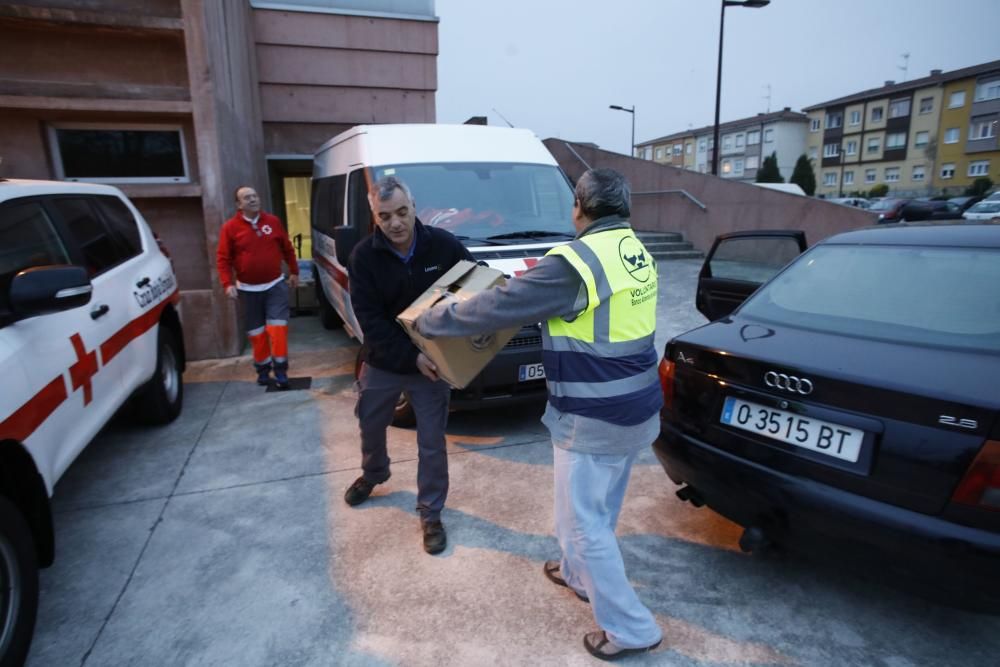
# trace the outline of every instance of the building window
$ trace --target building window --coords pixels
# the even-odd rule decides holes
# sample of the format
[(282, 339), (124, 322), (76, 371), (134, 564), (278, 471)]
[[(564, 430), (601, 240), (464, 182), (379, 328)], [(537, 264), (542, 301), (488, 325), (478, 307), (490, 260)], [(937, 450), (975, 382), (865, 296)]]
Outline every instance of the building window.
[(744, 161), (741, 159), (734, 159), (733, 170), (734, 174), (738, 175), (743, 173), (744, 167)]
[(915, 134), (914, 147), (922, 147), (927, 145), (929, 141), (929, 131), (920, 131)]
[(869, 138), (867, 145), (867, 153), (878, 153), (881, 148), (881, 142), (879, 137)]
[(722, 141), (722, 148), (724, 151), (732, 149), (732, 145), (733, 139), (732, 135), (724, 135)]
[(759, 156), (748, 156), (745, 161), (745, 169), (757, 169), (759, 166)]
[(925, 97), (920, 100), (919, 113), (924, 114), (931, 113), (933, 110), (933, 97)]
[(748, 132), (746, 136), (746, 141), (747, 145), (756, 145), (760, 143), (760, 131), (756, 130)]
[(846, 155), (857, 155), (857, 145), (858, 145), (856, 140), (851, 140), (846, 143)]
[(835, 186), (837, 183), (837, 172), (824, 172), (824, 186)]
[(912, 180), (915, 182), (919, 182), (924, 180), (925, 176), (925, 167), (922, 165), (915, 165), (912, 170)]
[(698, 151), (701, 152), (705, 152), (707, 148), (707, 140), (703, 138), (703, 139), (699, 140), (698, 145)]
[(685, 151), (686, 155), (691, 155), (693, 150), (693, 144), (688, 142), (685, 146)]
[(818, 149), (815, 145), (808, 148), (808, 155), (809, 159), (814, 160), (817, 158), (818, 153)]
[(834, 129), (842, 127), (843, 121), (843, 112), (838, 112), (836, 113), (832, 113), (827, 115), (826, 120), (826, 129)]
[(858, 109), (850, 112), (849, 119), (849, 125), (854, 126), (859, 125), (861, 121), (861, 113)]
[(944, 134), (944, 144), (952, 144), (960, 142), (960, 128), (947, 128)]
[(774, 138), (774, 129), (766, 129), (764, 133), (764, 142), (769, 143), (773, 142)]
[(980, 118), (973, 118), (970, 129), (969, 140), (988, 139), (994, 137), (996, 133), (995, 128), (998, 121), (994, 118), (983, 119), (981, 116)]
[(900, 99), (891, 101), (889, 107), (889, 118), (895, 118), (904, 117), (910, 115), (910, 98)]
[(885, 182), (898, 182), (900, 178), (900, 168), (896, 167), (889, 167), (885, 169)]
[(948, 108), (956, 108), (964, 106), (965, 98), (965, 91), (963, 90), (952, 92), (949, 98), (949, 103)]
[(968, 176), (972, 177), (987, 176), (989, 169), (989, 160), (970, 161), (967, 173)]
[(906, 133), (893, 133), (886, 136), (886, 145), (885, 143), (886, 150), (905, 148), (906, 144)]
[(744, 147), (745, 135), (741, 133), (736, 135), (735, 140), (735, 147), (738, 149)]
[(810, 131), (815, 132), (819, 131), (821, 126), (821, 122), (819, 118), (813, 118), (810, 122)]
[(723, 159), (721, 166), (721, 170), (724, 175), (729, 175), (732, 171), (732, 162), (728, 159)]
[(823, 158), (831, 158), (839, 156), (839, 150), (840, 146), (836, 143), (829, 144), (825, 144), (823, 148)]
[(883, 107), (880, 106), (871, 108), (871, 122), (880, 122), (883, 118)]
[(663, 158), (663, 147), (657, 147), (655, 150), (655, 159), (658, 160), (662, 160)]
[(844, 172), (843, 177), (843, 185), (854, 185), (854, 172), (849, 170)]
[(942, 179), (950, 179), (954, 177), (955, 169), (955, 163), (944, 163), (941, 167), (940, 175)]
[(866, 169), (865, 174), (865, 183), (867, 184), (876, 183), (876, 169)]
[(190, 183), (182, 130), (179, 126), (161, 125), (116, 125), (81, 123), (77, 124), (57, 124), (49, 127), (54, 165), (57, 179), (117, 183)]
[(974, 102), (980, 102), (1000, 98), (1000, 79), (992, 79), (994, 80), (981, 82), (976, 85), (974, 96)]
[(683, 150), (683, 145), (681, 144), (674, 144), (673, 147), (673, 155), (678, 156), (676, 155), (681, 155)]

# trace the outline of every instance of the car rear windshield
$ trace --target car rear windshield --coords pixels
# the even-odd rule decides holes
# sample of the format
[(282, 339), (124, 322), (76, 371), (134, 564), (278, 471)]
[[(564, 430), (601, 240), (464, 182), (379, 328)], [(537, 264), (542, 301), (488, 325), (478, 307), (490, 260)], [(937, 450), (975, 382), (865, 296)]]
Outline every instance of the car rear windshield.
[(743, 317), (840, 334), (924, 345), (1000, 351), (1000, 250), (986, 248), (820, 245), (801, 257), (748, 300), (739, 311)]
[(1000, 201), (985, 201), (974, 205), (968, 210), (973, 213), (991, 213), (1000, 212)]
[(474, 239), (521, 232), (534, 233), (533, 237), (545, 241), (538, 232), (573, 236), (575, 232), (572, 223), (573, 192), (563, 173), (555, 166), (509, 163), (442, 163), (375, 167), (375, 179), (393, 175), (403, 181), (411, 189), (419, 218), (425, 225), (440, 227), (457, 235)]
[(884, 199), (879, 201), (874, 202), (869, 209), (873, 211), (880, 211), (891, 210), (898, 204), (900, 200), (896, 199)]

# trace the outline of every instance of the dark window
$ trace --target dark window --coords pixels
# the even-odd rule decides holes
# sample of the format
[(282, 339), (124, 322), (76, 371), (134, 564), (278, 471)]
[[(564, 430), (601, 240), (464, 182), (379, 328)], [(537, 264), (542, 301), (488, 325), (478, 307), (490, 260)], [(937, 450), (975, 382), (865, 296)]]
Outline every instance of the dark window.
[(141, 238), (137, 223), (131, 211), (120, 198), (112, 196), (96, 196), (94, 200), (109, 226), (118, 237), (120, 242), (124, 245), (129, 257), (136, 256), (142, 252), (142, 245)]
[(368, 179), (365, 169), (360, 169), (350, 173), (348, 208), (349, 212), (348, 223), (358, 229), (364, 238), (372, 229), (374, 222), (368, 198)]
[(88, 274), (93, 277), (117, 265), (129, 257), (122, 243), (118, 242), (111, 232), (102, 222), (86, 199), (57, 198), (50, 201), (63, 218), (72, 237), (79, 246)]
[(9, 204), (0, 208), (0, 313), (9, 311), (8, 295), (11, 282), (20, 271), (33, 267), (64, 264), (70, 264), (68, 255), (49, 218), (38, 202)]
[(776, 237), (772, 238), (736, 238), (722, 241), (716, 249), (710, 262), (711, 277), (716, 278), (761, 283), (766, 282), (792, 260), (799, 255), (801, 251), (797, 240), (789, 237)]
[(177, 130), (117, 130), (95, 129), (55, 129), (56, 137), (63, 175), (67, 179), (148, 179), (186, 181), (188, 177), (185, 168), (181, 143), (181, 133)]
[(334, 228), (343, 224), (344, 199), (345, 193), (346, 175), (337, 175), (318, 179), (313, 182), (311, 213), (313, 227), (331, 237)]

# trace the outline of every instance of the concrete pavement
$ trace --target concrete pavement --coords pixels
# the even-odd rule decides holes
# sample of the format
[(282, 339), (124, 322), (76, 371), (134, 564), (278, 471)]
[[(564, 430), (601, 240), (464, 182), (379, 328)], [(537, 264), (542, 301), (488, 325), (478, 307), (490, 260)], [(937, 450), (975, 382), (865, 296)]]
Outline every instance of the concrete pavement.
[[(356, 346), (341, 332), (321, 331), (315, 317), (292, 320), (292, 375), (312, 375), (311, 390), (268, 394), (255, 385), (248, 358), (192, 364), (186, 376), (184, 413), (173, 425), (149, 431), (116, 421), (89, 446), (56, 489), (57, 563), (42, 575), (41, 609), (29, 665), (597, 665), (582, 647), (582, 635), (595, 627), (588, 605), (543, 577), (542, 562), (559, 554), (551, 529), (551, 449), (537, 406), (452, 414), (448, 431), (452, 490), (443, 516), (450, 546), (437, 558), (423, 553), (415, 504), (416, 446), (413, 430), (390, 429), (392, 476), (365, 505), (349, 509), (341, 496), (360, 469), (352, 374)], [(627, 661), (636, 665), (994, 665), (1000, 644), (1000, 618), (955, 611), (868, 580), (793, 558), (759, 559), (738, 553), (738, 528), (709, 511), (682, 504), (650, 451), (636, 465), (618, 531), (630, 579), (665, 629), (665, 642), (655, 653)], [(680, 261), (660, 265), (667, 282), (661, 294), (658, 343), (702, 321), (690, 306), (699, 261)]]

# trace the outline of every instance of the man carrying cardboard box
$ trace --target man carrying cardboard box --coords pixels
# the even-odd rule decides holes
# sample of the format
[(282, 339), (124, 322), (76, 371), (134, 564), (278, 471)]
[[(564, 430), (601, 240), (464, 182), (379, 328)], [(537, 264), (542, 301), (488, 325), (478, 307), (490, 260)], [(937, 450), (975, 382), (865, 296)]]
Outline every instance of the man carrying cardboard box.
[(639, 451), (651, 444), (658, 434), (662, 395), (657, 374), (658, 356), (654, 346), (657, 282), (656, 265), (630, 227), (630, 189), (624, 177), (611, 169), (589, 170), (576, 183), (573, 219), (578, 234), (572, 243), (554, 248), (532, 268), (506, 284), (477, 294), (465, 301), (438, 304), (415, 319), (415, 327), (422, 336), (464, 336), (543, 320), (543, 359), (550, 398), (542, 420), (551, 432), (554, 456), (555, 530), (563, 558), (543, 564), (545, 577), (590, 602), (599, 631), (584, 634), (584, 647), (594, 656), (607, 661), (657, 648), (663, 633), (629, 584), (614, 532), (633, 463)]
[(424, 549), (434, 555), (446, 548), (446, 533), (440, 517), (448, 491), (448, 470), (445, 436), (451, 388), (438, 376), (436, 366), (417, 348), (395, 318), (459, 260), (473, 260), (468, 250), (450, 232), (424, 226), (416, 217), (413, 198), (407, 186), (391, 175), (372, 184), (368, 196), (376, 227), (372, 234), (356, 246), (350, 258), (350, 291), (353, 309), (363, 333), (363, 359), (356, 410), (360, 428), (363, 474), (345, 491), (345, 502), (354, 507), (367, 499), (375, 486), (390, 479), (390, 462), (386, 446), (386, 432), (401, 392), (407, 392), (416, 417), (418, 451), (417, 508), (421, 518)]

